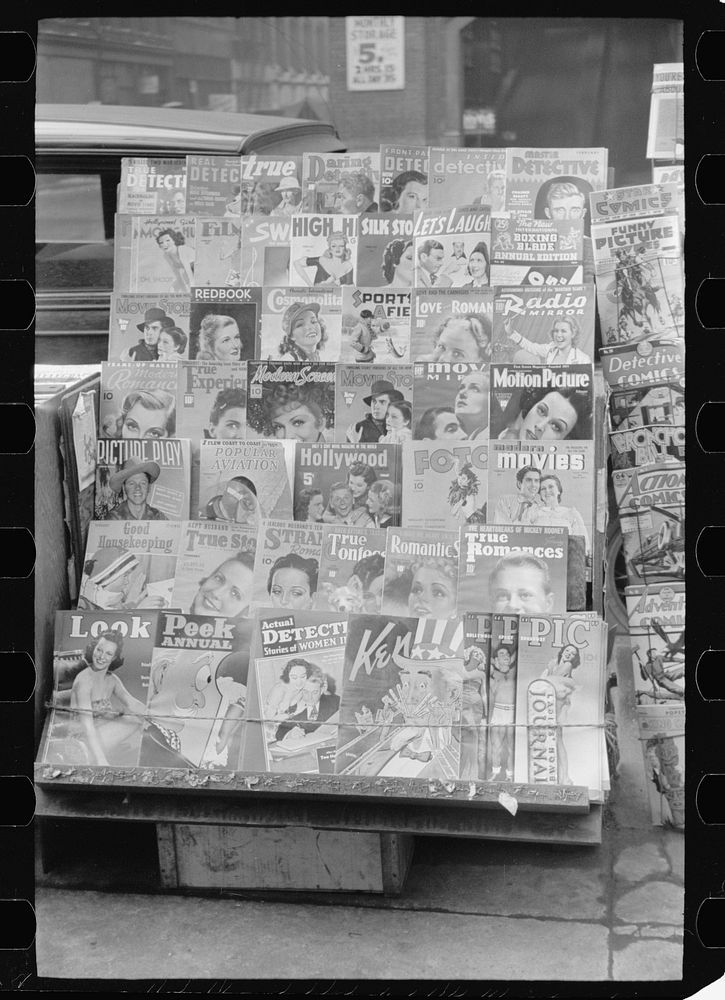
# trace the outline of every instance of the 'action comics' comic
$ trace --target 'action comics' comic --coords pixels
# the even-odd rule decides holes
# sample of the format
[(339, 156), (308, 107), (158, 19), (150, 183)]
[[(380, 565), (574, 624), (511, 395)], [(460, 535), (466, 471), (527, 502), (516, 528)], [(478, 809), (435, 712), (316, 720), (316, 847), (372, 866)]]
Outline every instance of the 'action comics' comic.
[(685, 576), (685, 541), (684, 537), (685, 475), (685, 464), (672, 460), (633, 469), (613, 470), (612, 481), (618, 506), (629, 585), (684, 581)]

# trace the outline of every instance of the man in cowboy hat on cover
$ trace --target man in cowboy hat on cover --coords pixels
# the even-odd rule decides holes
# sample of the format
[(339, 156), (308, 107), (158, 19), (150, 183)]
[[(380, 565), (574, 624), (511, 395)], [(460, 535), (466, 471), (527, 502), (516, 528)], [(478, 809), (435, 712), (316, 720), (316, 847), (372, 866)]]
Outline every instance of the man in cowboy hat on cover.
[(297, 199), (301, 192), (301, 188), (297, 178), (288, 176), (282, 178), (278, 186), (274, 190), (281, 195), (281, 201), (270, 213), (270, 215), (277, 215), (290, 216), (294, 214), (298, 214), (301, 210), (301, 201)]
[(348, 440), (354, 443), (363, 442), (377, 442), (386, 432), (386, 415), (390, 403), (402, 401), (405, 397), (402, 392), (396, 389), (391, 382), (382, 379), (374, 381), (369, 395), (363, 399), (364, 404), (370, 407), (370, 413), (362, 420), (348, 428), (347, 436)]
[(144, 461), (132, 456), (124, 461), (120, 469), (109, 478), (110, 489), (117, 493), (122, 491), (125, 499), (108, 514), (108, 520), (167, 520), (166, 515), (146, 502), (151, 484), (157, 480), (160, 474), (160, 466), (155, 461)]
[(134, 361), (158, 361), (157, 343), (162, 329), (175, 326), (174, 321), (166, 315), (165, 311), (158, 307), (151, 307), (145, 311), (143, 323), (137, 324), (137, 328), (143, 335), (143, 339), (139, 340), (137, 344), (130, 348), (127, 353), (128, 359)]

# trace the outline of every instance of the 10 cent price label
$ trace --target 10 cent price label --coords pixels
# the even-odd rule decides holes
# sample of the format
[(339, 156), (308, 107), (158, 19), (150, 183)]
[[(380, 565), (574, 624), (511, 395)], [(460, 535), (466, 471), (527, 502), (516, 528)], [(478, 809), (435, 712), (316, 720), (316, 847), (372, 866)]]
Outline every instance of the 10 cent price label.
[(405, 85), (404, 40), (404, 18), (400, 16), (346, 16), (347, 68), (347, 88), (352, 91), (389, 90), (403, 89)]

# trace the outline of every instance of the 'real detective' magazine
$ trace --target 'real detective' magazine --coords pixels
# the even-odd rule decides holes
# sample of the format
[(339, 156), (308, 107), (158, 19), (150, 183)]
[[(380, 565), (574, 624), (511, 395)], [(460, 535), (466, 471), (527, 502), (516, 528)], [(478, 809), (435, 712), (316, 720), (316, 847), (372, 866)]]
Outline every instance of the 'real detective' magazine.
[(239, 155), (219, 155), (189, 154), (186, 159), (187, 169), (187, 211), (202, 216), (238, 217), (241, 213), (241, 196), (240, 177), (241, 159)]
[(257, 528), (262, 518), (292, 519), (292, 481), (294, 474), (295, 445), (290, 441), (250, 440), (206, 440), (201, 441), (198, 498), (198, 510), (192, 511), (198, 519), (226, 521)]
[(97, 442), (95, 516), (99, 520), (182, 520), (188, 517), (190, 498), (190, 442), (186, 439), (125, 439), (99, 438)]
[(407, 441), (402, 446), (403, 503), (402, 520), (403, 527), (430, 530), (457, 530), (465, 522), (486, 522), (489, 442), (473, 442), (451, 439), (441, 440)]
[(224, 617), (230, 619), (237, 619), (248, 615), (252, 597), (254, 561), (257, 542), (256, 531), (241, 525), (219, 522), (190, 520), (182, 522), (180, 547), (173, 593), (173, 606), (186, 614)]
[(380, 613), (384, 572), (386, 541), (386, 530), (378, 528), (331, 524), (323, 526), (322, 549), (317, 593), (314, 605), (314, 609), (344, 613)]
[(410, 361), (411, 321), (411, 290), (345, 286), (343, 290), (341, 363), (367, 365), (378, 363), (407, 365)]

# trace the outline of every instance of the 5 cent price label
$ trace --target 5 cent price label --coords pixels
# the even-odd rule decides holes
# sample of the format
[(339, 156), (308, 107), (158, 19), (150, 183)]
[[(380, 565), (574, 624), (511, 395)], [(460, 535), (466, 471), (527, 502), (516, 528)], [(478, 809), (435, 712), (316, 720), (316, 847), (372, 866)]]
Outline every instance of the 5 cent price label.
[(403, 89), (405, 85), (404, 20), (403, 16), (346, 16), (347, 66), (347, 90), (356, 91), (387, 90)]

